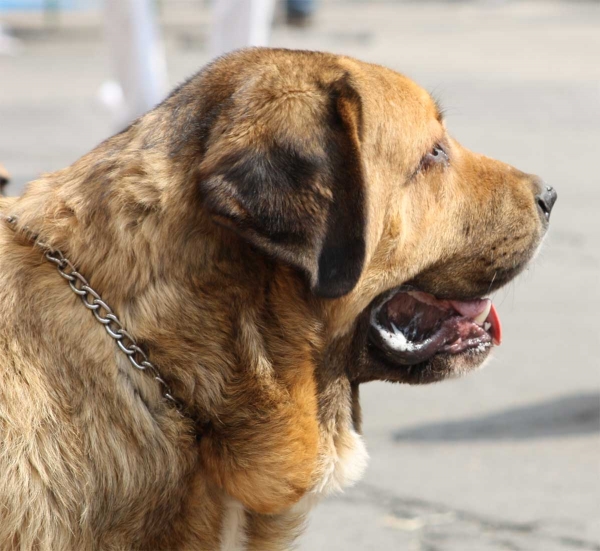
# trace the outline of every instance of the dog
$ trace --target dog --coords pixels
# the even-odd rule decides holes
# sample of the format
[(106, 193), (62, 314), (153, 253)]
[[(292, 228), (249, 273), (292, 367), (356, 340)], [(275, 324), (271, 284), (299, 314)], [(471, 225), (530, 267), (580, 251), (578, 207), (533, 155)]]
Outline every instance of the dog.
[(538, 178), (464, 148), (448, 134), (441, 111), (426, 91), (404, 76), (383, 67), (325, 53), (258, 48), (238, 51), (212, 62), (154, 109), (68, 167), (30, 183), (21, 198), (0, 198), (0, 548), (4, 550), (287, 550), (299, 533), (314, 502), (359, 480), (368, 458), (361, 436), (359, 385), (372, 380), (422, 384), (462, 375), (480, 366), (501, 338), (500, 319), (486, 295), (512, 280), (535, 254), (546, 231), (557, 193)]

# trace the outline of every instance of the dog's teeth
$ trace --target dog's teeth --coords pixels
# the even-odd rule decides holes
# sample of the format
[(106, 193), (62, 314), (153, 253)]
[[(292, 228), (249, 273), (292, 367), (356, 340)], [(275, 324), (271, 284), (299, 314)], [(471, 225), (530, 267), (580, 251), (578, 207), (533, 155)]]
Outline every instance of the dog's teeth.
[(487, 322), (485, 322), (483, 326), (486, 331), (490, 331), (489, 330), (491, 327), (491, 323)]
[(486, 307), (473, 321), (479, 325), (483, 325), (489, 314), (491, 310), (492, 303), (489, 299)]
[(391, 325), (393, 330), (396, 335), (401, 334), (403, 334), (402, 333), (398, 327), (392, 322), (391, 321)]

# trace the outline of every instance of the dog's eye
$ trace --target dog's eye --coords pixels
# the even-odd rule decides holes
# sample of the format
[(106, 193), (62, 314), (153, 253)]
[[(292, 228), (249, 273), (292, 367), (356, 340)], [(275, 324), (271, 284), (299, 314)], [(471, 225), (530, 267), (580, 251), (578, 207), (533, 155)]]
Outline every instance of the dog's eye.
[(446, 164), (450, 161), (448, 155), (441, 145), (436, 144), (433, 149), (424, 156), (421, 162), (421, 169), (426, 169), (438, 164)]

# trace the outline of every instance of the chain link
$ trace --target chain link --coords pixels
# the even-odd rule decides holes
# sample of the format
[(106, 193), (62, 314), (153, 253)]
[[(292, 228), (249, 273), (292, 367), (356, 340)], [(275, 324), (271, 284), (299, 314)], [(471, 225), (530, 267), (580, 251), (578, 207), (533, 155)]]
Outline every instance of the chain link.
[[(72, 291), (79, 296), (85, 307), (91, 311), (98, 322), (103, 325), (107, 333), (116, 343), (121, 352), (125, 355), (133, 367), (140, 371), (149, 373), (158, 384), (161, 389), (161, 394), (165, 400), (181, 412), (182, 404), (174, 397), (170, 387), (162, 377), (159, 371), (149, 359), (146, 353), (137, 343), (134, 337), (128, 332), (112, 309), (90, 285), (86, 279), (77, 271), (72, 263), (64, 256), (62, 252), (36, 240), (36, 244), (44, 250), (44, 256), (48, 261), (56, 266), (58, 272), (68, 283)], [(12, 216), (5, 218), (8, 223), (14, 226), (17, 220)]]

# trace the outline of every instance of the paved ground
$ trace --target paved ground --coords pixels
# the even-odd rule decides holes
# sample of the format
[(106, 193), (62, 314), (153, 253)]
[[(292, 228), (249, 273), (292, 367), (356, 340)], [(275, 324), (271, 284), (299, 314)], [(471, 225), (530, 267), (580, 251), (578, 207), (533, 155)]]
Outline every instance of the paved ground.
[[(544, 176), (560, 193), (545, 249), (529, 272), (495, 298), (505, 326), (505, 343), (485, 370), (462, 380), (424, 388), (371, 384), (363, 389), (365, 435), (371, 455), (370, 469), (361, 485), (320, 505), (300, 546), (304, 551), (369, 550), (453, 551), (524, 550), (549, 551), (600, 550), (600, 412), (597, 310), (600, 306), (600, 188), (598, 174), (600, 130), (600, 3), (497, 2), (342, 3), (326, 2), (315, 27), (303, 32), (276, 28), (274, 44), (343, 52), (400, 69), (435, 92), (447, 109), (448, 124), (454, 135), (469, 147)], [(19, 57), (0, 57), (0, 159), (16, 176), (12, 192), (40, 172), (67, 165), (111, 132), (109, 118), (93, 97), (109, 71), (94, 21), (70, 26), (57, 35), (32, 32), (35, 22), (20, 20), (23, 50)], [(202, 13), (184, 19), (168, 12), (168, 46), (171, 78), (175, 84), (207, 61), (205, 49), (206, 16)]]

